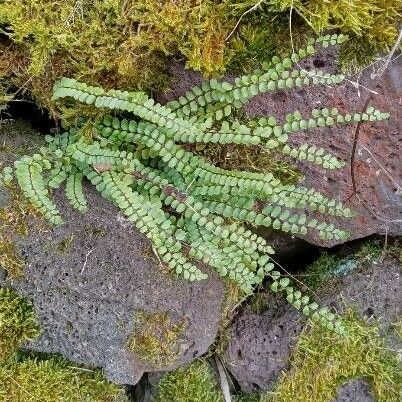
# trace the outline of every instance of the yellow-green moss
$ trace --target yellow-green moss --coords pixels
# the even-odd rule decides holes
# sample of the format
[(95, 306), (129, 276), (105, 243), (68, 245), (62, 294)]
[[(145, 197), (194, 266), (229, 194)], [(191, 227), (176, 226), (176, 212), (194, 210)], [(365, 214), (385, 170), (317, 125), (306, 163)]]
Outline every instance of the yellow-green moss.
[(9, 360), (6, 364), (0, 366), (0, 401), (5, 402), (54, 402), (58, 401), (71, 402), (115, 402), (124, 400), (124, 392), (122, 388), (105, 380), (99, 370), (91, 370), (73, 366), (68, 362), (55, 357), (51, 357), (45, 360), (27, 357), (21, 360), (17, 358)]
[(130, 2), (119, 0), (96, 0), (89, 2), (70, 0), (61, 1), (45, 0), (27, 1), (17, 0), (4, 0), (0, 5), (0, 25), (4, 26), (9, 40), (2, 44), (3, 57), (0, 63), (0, 77), (10, 77), (17, 86), (30, 89), (43, 105), (53, 106), (50, 101), (51, 88), (55, 80), (63, 76), (73, 76), (90, 83), (97, 83), (107, 87), (138, 88), (160, 87), (166, 84), (166, 57), (180, 53), (185, 57), (188, 67), (199, 70), (208, 75), (223, 72), (228, 55), (226, 38), (240, 16), (252, 2), (248, 0), (234, 4), (229, 0), (177, 0), (173, 1), (141, 0)]
[(214, 144), (198, 144), (193, 151), (203, 156), (221, 168), (232, 170), (245, 170), (262, 173), (269, 172), (279, 179), (285, 184), (295, 184), (303, 177), (302, 173), (283, 160), (276, 156), (274, 152), (258, 146), (245, 146), (233, 144), (226, 145)]
[(64, 254), (69, 250), (72, 243), (74, 239), (74, 234), (72, 234), (66, 237), (58, 243), (57, 242), (56, 247), (57, 251), (61, 254)]
[(15, 278), (22, 276), (23, 274), (24, 261), (19, 257), (14, 244), (14, 239), (15, 235), (22, 236), (26, 236), (29, 231), (29, 227), (33, 224), (34, 220), (41, 217), (40, 212), (27, 201), (22, 194), (17, 191), (14, 186), (8, 186), (7, 189), (9, 200), (6, 207), (0, 209), (0, 267), (6, 270), (9, 276)]
[(394, 353), (390, 351), (379, 333), (378, 325), (368, 325), (350, 311), (344, 318), (344, 323), (347, 330), (347, 336), (341, 336), (317, 326), (313, 326), (302, 334), (294, 351), (291, 360), (291, 368), (289, 372), (283, 374), (274, 392), (264, 397), (262, 402), (287, 402), (291, 401), (310, 402), (330, 402), (336, 395), (336, 390), (350, 379), (362, 378), (371, 385), (375, 397), (378, 402), (399, 402), (402, 379), (400, 363)]
[(156, 368), (172, 364), (177, 358), (180, 352), (180, 342), (188, 323), (183, 319), (174, 321), (168, 312), (152, 313), (141, 311), (136, 312), (133, 324), (133, 331), (127, 342), (127, 347), (141, 360)]
[(34, 339), (39, 334), (39, 330), (32, 304), (22, 297), (18, 295), (12, 290), (8, 288), (0, 288), (0, 363), (8, 358), (15, 353), (21, 344), (26, 340)]
[(217, 380), (208, 362), (204, 360), (197, 360), (187, 366), (182, 367), (164, 375), (158, 386), (158, 393), (156, 398), (156, 402), (223, 402), (223, 398), (221, 394)]

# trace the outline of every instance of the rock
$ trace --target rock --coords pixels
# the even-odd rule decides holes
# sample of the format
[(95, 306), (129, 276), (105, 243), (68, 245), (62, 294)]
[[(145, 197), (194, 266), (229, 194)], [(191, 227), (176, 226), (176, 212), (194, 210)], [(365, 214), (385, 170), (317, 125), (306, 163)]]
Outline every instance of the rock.
[[(249, 307), (233, 321), (231, 328), (231, 340), (225, 354), (226, 365), (244, 392), (251, 392), (258, 389), (270, 390), (274, 385), (280, 373), (288, 367), (288, 362), (292, 348), (296, 342), (305, 321), (302, 315), (280, 298), (278, 299), (268, 293), (267, 302), (268, 310), (258, 315)], [(388, 258), (381, 263), (376, 263), (363, 264), (353, 273), (343, 277), (329, 280), (319, 293), (320, 304), (333, 307), (335, 311), (342, 312), (347, 307), (353, 306), (363, 317), (378, 319), (384, 332), (398, 319), (401, 307), (400, 292), (401, 280), (400, 263), (394, 259)]]
[(359, 380), (352, 380), (348, 382), (339, 388), (337, 392), (337, 397), (331, 402), (375, 402), (375, 398), (373, 396), (369, 385), (365, 381), (357, 379)]
[[(37, 340), (25, 344), (28, 349), (51, 353), (60, 353), (71, 361), (104, 368), (107, 377), (116, 383), (136, 384), (144, 372), (158, 370), (169, 370), (188, 362), (203, 354), (214, 340), (218, 329), (223, 298), (223, 286), (214, 273), (205, 281), (194, 283), (175, 278), (161, 267), (147, 239), (132, 228), (111, 204), (99, 196), (93, 189), (86, 185), (85, 192), (91, 209), (87, 214), (80, 214), (70, 207), (63, 194), (57, 192), (56, 201), (64, 216), (65, 224), (59, 227), (50, 227), (31, 222), (28, 236), (14, 236), (16, 249), (25, 263), (24, 276), (18, 279), (8, 278), (0, 281), (0, 286), (10, 286), (33, 301), (43, 333)], [(147, 323), (135, 321), (141, 314), (149, 320), (161, 319), (161, 325), (177, 328), (175, 342), (169, 351), (169, 358), (160, 365), (144, 358), (147, 352), (145, 341), (142, 359), (126, 347), (134, 328), (137, 334)], [(14, 132), (10, 137), (0, 132), (1, 141), (20, 141)], [(139, 333), (139, 336), (159, 336), (153, 333), (149, 334)], [(0, 162), (8, 157), (0, 153)]]
[(288, 366), (288, 359), (292, 349), (303, 326), (302, 318), (298, 312), (282, 300), (276, 300), (271, 294), (267, 295), (269, 310), (262, 315), (256, 314), (248, 310), (235, 320), (231, 327), (229, 345), (225, 353), (225, 365), (234, 377), (243, 392), (250, 393), (260, 389), (271, 390), (279, 375)]
[[(255, 97), (246, 105), (245, 109), (249, 117), (273, 115), (281, 120), (287, 113), (297, 110), (306, 113), (313, 108), (326, 107), (337, 107), (342, 113), (363, 111), (368, 104), (391, 114), (390, 119), (382, 122), (365, 122), (357, 126), (353, 125), (321, 129), (291, 135), (290, 141), (295, 144), (306, 142), (322, 147), (333, 153), (346, 162), (344, 169), (332, 171), (298, 161), (297, 166), (306, 175), (303, 185), (312, 186), (328, 196), (343, 202), (357, 213), (357, 217), (353, 219), (328, 218), (327, 221), (350, 232), (350, 239), (362, 238), (375, 233), (383, 233), (387, 231), (389, 235), (398, 235), (402, 233), (402, 184), (400, 174), (402, 163), (402, 110), (401, 106), (402, 86), (402, 58), (397, 58), (388, 68), (382, 76), (371, 78), (371, 74), (375, 72), (373, 68), (368, 68), (359, 76), (352, 77), (342, 85), (331, 88), (319, 86), (264, 94)], [(175, 88), (165, 94), (159, 95), (159, 100), (163, 102), (176, 98), (201, 81), (200, 76), (193, 72), (184, 70), (180, 65), (175, 64), (170, 68), (175, 80), (171, 85)], [(337, 55), (332, 51), (327, 51), (308, 61), (303, 63), (303, 67), (309, 70), (316, 67), (322, 67), (329, 72), (335, 72)], [(323, 246), (330, 246), (341, 243), (341, 240), (323, 241), (312, 231), (305, 238), (308, 242)], [(358, 80), (359, 86), (355, 84)]]

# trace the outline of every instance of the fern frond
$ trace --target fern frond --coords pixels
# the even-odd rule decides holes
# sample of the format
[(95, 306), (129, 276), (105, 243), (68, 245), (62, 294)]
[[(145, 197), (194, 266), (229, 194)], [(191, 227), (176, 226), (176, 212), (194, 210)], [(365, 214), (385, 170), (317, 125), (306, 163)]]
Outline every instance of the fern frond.
[(63, 223), (63, 221), (57, 208), (51, 199), (42, 174), (44, 169), (48, 169), (50, 166), (49, 162), (39, 154), (35, 154), (31, 157), (26, 156), (15, 162), (15, 174), (19, 185), (24, 194), (32, 203), (36, 207), (37, 207), (50, 222), (57, 225)]
[(82, 173), (78, 172), (68, 174), (70, 175), (67, 177), (66, 188), (66, 195), (72, 206), (76, 209), (81, 212), (85, 212), (89, 209), (83, 192), (82, 183), (83, 177)]

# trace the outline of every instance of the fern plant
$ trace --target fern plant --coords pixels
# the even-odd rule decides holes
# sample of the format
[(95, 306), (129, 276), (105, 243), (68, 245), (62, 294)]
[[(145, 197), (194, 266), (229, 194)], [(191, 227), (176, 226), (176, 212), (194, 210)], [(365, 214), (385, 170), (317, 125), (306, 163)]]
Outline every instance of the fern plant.
[(322, 239), (342, 239), (348, 237), (346, 232), (310, 215), (316, 210), (322, 215), (351, 217), (352, 213), (347, 207), (315, 190), (301, 186), (285, 185), (272, 175), (245, 171), (222, 169), (187, 149), (186, 144), (206, 143), (258, 145), (279, 151), (286, 155), (331, 169), (341, 168), (345, 163), (323, 149), (312, 145), (291, 146), (287, 140), (292, 133), (322, 127), (385, 119), (389, 115), (370, 107), (362, 113), (341, 114), (336, 108), (313, 109), (308, 117), (297, 111), (286, 116), (285, 122), (279, 122), (272, 116), (244, 121), (238, 112), (245, 103), (258, 94), (281, 89), (299, 88), (314, 85), (334, 85), (343, 81), (345, 76), (326, 74), (321, 71), (308, 72), (297, 67), (299, 60), (314, 55), (317, 47), (337, 45), (347, 39), (342, 35), (328, 35), (310, 41), (306, 47), (284, 59), (274, 58), (253, 73), (237, 78), (232, 82), (211, 80), (193, 88), (177, 100), (162, 106), (142, 92), (107, 90), (66, 78), (55, 84), (53, 99), (69, 103), (80, 102), (105, 112), (113, 110), (114, 116), (106, 114), (96, 122), (91, 138), (83, 133), (88, 125), (83, 121), (62, 134), (46, 137), (48, 145), (37, 154), (25, 156), (14, 164), (15, 176), (23, 192), (53, 224), (62, 224), (62, 218), (50, 192), (66, 182), (66, 196), (74, 207), (83, 212), (88, 209), (82, 186), (82, 179), (87, 178), (101, 195), (117, 206), (134, 226), (150, 240), (161, 262), (179, 275), (191, 281), (206, 279), (202, 262), (214, 268), (219, 275), (229, 277), (248, 293), (267, 276), (272, 280), (271, 290), (282, 293), (292, 305), (328, 328), (342, 332), (342, 325), (327, 308), (322, 308), (291, 286), (289, 279), (276, 270), (270, 256), (274, 251), (263, 239), (245, 225), (261, 225), (304, 236), (310, 230), (318, 231)]

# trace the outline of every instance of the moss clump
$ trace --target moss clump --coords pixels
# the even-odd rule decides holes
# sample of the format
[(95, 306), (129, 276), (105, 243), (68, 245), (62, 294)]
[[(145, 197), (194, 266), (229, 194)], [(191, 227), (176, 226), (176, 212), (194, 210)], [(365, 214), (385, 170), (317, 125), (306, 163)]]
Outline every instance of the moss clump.
[(133, 331), (127, 342), (127, 347), (141, 360), (151, 365), (156, 368), (172, 364), (176, 359), (179, 353), (180, 341), (187, 325), (186, 320), (179, 320), (174, 322), (168, 312), (156, 313), (147, 313), (143, 311), (139, 311), (135, 315), (133, 326)]
[(283, 374), (273, 394), (268, 395), (263, 398), (264, 402), (272, 401), (279, 402), (297, 401), (308, 402), (330, 402), (336, 395), (336, 390), (350, 379), (362, 378), (370, 383), (377, 402), (399, 402), (399, 394), (402, 383), (401, 367), (396, 356), (389, 351), (382, 338), (376, 325), (369, 325), (360, 320), (355, 314), (349, 312), (344, 319), (347, 335), (341, 336), (314, 325), (311, 329), (302, 334), (293, 353), (290, 371)]
[(251, 393), (253, 394), (249, 394), (235, 395), (233, 398), (233, 402), (260, 402), (262, 397), (261, 396), (259, 393)]
[(0, 77), (9, 77), (16, 86), (30, 89), (43, 105), (50, 107), (51, 88), (55, 80), (63, 76), (77, 77), (89, 83), (111, 87), (138, 88), (157, 88), (166, 85), (166, 57), (180, 53), (186, 58), (188, 67), (201, 71), (207, 75), (222, 73), (229, 57), (228, 44), (225, 39), (241, 15), (251, 5), (249, 0), (241, 1), (236, 4), (229, 0), (177, 0), (173, 1), (141, 0), (130, 2), (119, 0), (96, 0), (89, 2), (70, 0), (61, 1), (45, 0), (27, 1), (17, 0), (3, 0), (0, 6), (0, 23), (9, 39), (1, 45), (4, 54), (0, 63)]
[(104, 402), (123, 401), (124, 393), (121, 387), (104, 380), (99, 370), (90, 370), (78, 367), (74, 367), (68, 362), (62, 360), (56, 357), (52, 357), (45, 360), (29, 357), (19, 360), (18, 358), (12, 359), (0, 367), (0, 400), (4, 402), (53, 402), (57, 401), (74, 402)]
[(39, 330), (32, 304), (22, 297), (18, 296), (14, 291), (8, 288), (0, 288), (0, 362), (5, 360), (16, 352), (16, 351), (24, 341), (33, 339), (39, 334)]
[[(318, 33), (331, 29), (339, 29), (342, 33), (351, 35), (352, 39), (343, 48), (341, 56), (341, 64), (347, 69), (356, 69), (367, 63), (377, 52), (389, 51), (395, 43), (398, 35), (400, 21), (402, 14), (402, 4), (400, 0), (340, 0), (336, 1), (320, 0), (270, 0), (268, 7), (271, 11), (285, 12), (289, 14), (290, 9), (294, 10), (293, 15), (297, 15), (303, 19), (308, 26)], [(293, 31), (294, 38), (298, 37), (298, 28), (297, 23)]]
[(224, 401), (218, 386), (216, 378), (208, 362), (204, 360), (197, 360), (187, 366), (175, 370), (164, 375), (158, 386), (158, 393), (155, 402), (223, 402)]
[(65, 254), (70, 248), (74, 240), (74, 235), (72, 232), (72, 234), (66, 237), (62, 240), (56, 244), (56, 250), (61, 254)]

